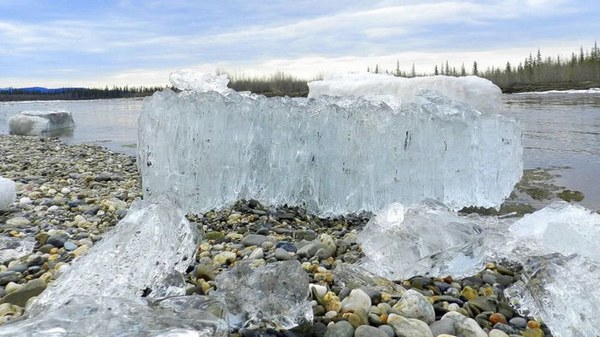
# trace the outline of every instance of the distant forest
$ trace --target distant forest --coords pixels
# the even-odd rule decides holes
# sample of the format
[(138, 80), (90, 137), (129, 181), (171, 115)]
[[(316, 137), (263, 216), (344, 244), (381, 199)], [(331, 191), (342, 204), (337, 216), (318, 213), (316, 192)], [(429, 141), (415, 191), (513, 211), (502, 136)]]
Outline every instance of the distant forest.
[[(431, 73), (417, 73), (413, 64), (410, 71), (401, 70), (400, 63), (396, 62), (396, 68), (392, 70), (382, 69), (377, 65), (367, 68), (367, 72), (378, 73), (384, 73), (401, 77), (409, 77), (440, 75), (455, 76), (475, 75), (488, 79), (497, 85), (506, 93), (553, 90), (580, 89), (586, 89), (594, 87), (600, 87), (600, 49), (596, 42), (591, 49), (585, 51), (582, 46), (578, 52), (573, 52), (570, 57), (566, 58), (548, 56), (544, 58), (539, 48), (535, 55), (531, 54), (522, 61), (515, 65), (508, 62), (504, 67), (492, 67), (484, 70), (479, 69), (477, 61), (467, 68), (464, 63), (458, 67), (449, 65), (448, 60), (435, 66)], [(0, 89), (0, 101), (49, 100), (72, 100), (140, 97), (147, 96), (165, 88), (161, 87), (130, 87), (126, 86), (100, 89), (92, 88), (64, 88), (54, 89), (38, 88)], [(230, 80), (229, 87), (237, 91), (248, 91), (269, 96), (276, 96), (305, 97), (308, 93), (307, 81), (282, 72), (278, 72), (270, 76), (254, 77), (239, 75), (229, 75)]]
[(381, 71), (378, 65), (372, 68), (366, 68), (370, 72), (379, 73), (383, 72), (397, 76), (406, 77), (428, 76), (435, 75), (460, 76), (475, 75), (488, 79), (501, 88), (504, 93), (553, 90), (580, 89), (587, 89), (593, 87), (600, 87), (600, 49), (596, 42), (590, 50), (584, 50), (582, 46), (577, 53), (573, 52), (569, 58), (564, 59), (559, 56), (553, 57), (543, 57), (539, 48), (535, 56), (531, 54), (521, 62), (516, 65), (507, 62), (505, 66), (497, 68), (493, 67), (481, 70), (476, 61), (468, 70), (463, 63), (459, 68), (449, 65), (447, 60), (435, 66), (431, 73), (417, 74), (413, 65), (410, 72), (400, 70), (399, 61), (394, 71), (387, 70)]

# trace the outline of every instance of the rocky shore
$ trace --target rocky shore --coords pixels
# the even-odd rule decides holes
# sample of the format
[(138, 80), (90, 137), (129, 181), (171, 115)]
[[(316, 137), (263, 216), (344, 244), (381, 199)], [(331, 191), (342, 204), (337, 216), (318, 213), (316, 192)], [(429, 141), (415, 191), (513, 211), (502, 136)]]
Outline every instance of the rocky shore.
[[(503, 294), (504, 289), (519, 279), (519, 268), (490, 261), (480, 273), (463, 279), (435, 278), (416, 276), (406, 280), (394, 280), (397, 291), (367, 286), (354, 289), (348, 284), (341, 285), (333, 270), (342, 263), (355, 264), (363, 255), (355, 239), (370, 217), (370, 213), (331, 218), (318, 218), (297, 207), (270, 207), (253, 200), (241, 200), (231, 207), (187, 217), (203, 232), (203, 241), (199, 242), (195, 260), (185, 276), (188, 294), (209, 294), (216, 289), (215, 277), (244, 258), (258, 265), (293, 259), (298, 260), (310, 277), (314, 324), (306, 331), (277, 331), (273, 329), (243, 329), (232, 334), (242, 336), (290, 336), (303, 335), (323, 337), (486, 336), (552, 336), (545, 325), (531, 318), (519, 316), (509, 305)], [(7, 212), (0, 212), (0, 238), (10, 237), (33, 242), (33, 253), (20, 258), (0, 261), (0, 325), (20, 317), (28, 300), (40, 293), (66, 270), (74, 259), (84, 254), (125, 215), (132, 201), (141, 196), (139, 176), (134, 158), (91, 145), (66, 145), (55, 139), (11, 136), (0, 136), (0, 174), (17, 182), (17, 199)]]

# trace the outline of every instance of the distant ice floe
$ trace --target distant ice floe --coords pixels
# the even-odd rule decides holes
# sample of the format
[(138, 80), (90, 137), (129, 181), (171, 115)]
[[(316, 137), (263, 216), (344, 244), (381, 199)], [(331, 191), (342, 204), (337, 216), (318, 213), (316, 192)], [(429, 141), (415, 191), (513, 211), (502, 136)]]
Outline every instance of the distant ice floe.
[(71, 113), (66, 111), (24, 111), (12, 116), (8, 119), (9, 133), (15, 135), (31, 136), (71, 129), (75, 128), (75, 124)]
[(600, 88), (589, 88), (591, 89), (579, 90), (553, 90), (537, 92), (526, 92), (514, 93), (517, 95), (525, 95), (523, 94), (532, 95), (536, 95), (557, 94), (600, 94)]

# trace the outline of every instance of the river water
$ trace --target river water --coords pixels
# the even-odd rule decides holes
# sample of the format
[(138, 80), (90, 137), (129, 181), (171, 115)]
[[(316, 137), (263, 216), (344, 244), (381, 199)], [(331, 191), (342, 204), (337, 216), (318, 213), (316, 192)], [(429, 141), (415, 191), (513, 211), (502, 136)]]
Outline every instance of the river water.
[[(593, 209), (600, 209), (600, 118), (600, 91), (583, 93), (579, 92), (537, 93), (503, 95), (506, 114), (520, 121), (524, 134), (524, 167), (552, 169), (553, 174), (561, 175), (556, 182), (570, 189), (584, 192), (585, 198), (582, 204)], [(137, 119), (143, 105), (143, 99), (122, 99), (78, 101), (0, 102), (0, 134), (8, 134), (7, 119), (18, 111), (31, 110), (66, 110), (72, 112), (77, 127), (72, 132), (61, 137), (68, 143), (89, 143), (102, 145), (114, 151), (135, 155), (137, 138)]]

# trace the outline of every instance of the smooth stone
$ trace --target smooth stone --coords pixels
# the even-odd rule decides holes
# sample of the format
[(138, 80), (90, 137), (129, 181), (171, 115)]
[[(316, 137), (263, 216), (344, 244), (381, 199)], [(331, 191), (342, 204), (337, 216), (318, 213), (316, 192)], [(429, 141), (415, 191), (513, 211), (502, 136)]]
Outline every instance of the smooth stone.
[(504, 331), (497, 329), (493, 329), (488, 333), (488, 337), (510, 337)]
[(487, 311), (492, 312), (496, 312), (497, 310), (497, 303), (498, 303), (496, 299), (489, 297), (478, 297), (468, 301), (469, 305), (473, 306), (479, 310), (481, 312), (485, 312)]
[(30, 220), (24, 217), (14, 217), (7, 220), (6, 220), (5, 224), (9, 227), (17, 227), (17, 228), (26, 226), (30, 224), (31, 223)]
[(460, 313), (451, 311), (445, 314), (441, 319), (449, 319), (454, 321), (454, 327), (456, 330), (456, 335), (462, 337), (487, 337), (487, 333), (481, 328), (475, 320), (464, 316)]
[(395, 337), (395, 333), (393, 328), (391, 326), (387, 325), (382, 325), (376, 328), (382, 331), (389, 337)]
[(354, 330), (353, 326), (347, 321), (344, 320), (337, 322), (328, 326), (326, 331), (324, 337), (353, 337), (354, 335)]
[(10, 303), (24, 308), (28, 300), (32, 297), (39, 295), (46, 287), (46, 283), (41, 279), (35, 279), (28, 282), (18, 289), (6, 295), (0, 300), (0, 304), (5, 303)]
[(325, 296), (328, 290), (327, 287), (320, 285), (311, 283), (310, 285), (309, 283), (309, 287), (311, 290), (311, 294), (315, 294), (318, 298)]
[(28, 265), (26, 264), (18, 263), (8, 267), (8, 271), (12, 271), (16, 272), (21, 273), (25, 272), (28, 268)]
[(293, 235), (296, 240), (299, 241), (304, 240), (311, 241), (316, 239), (317, 238), (317, 234), (312, 230), (296, 230)]
[(22, 278), (21, 274), (14, 271), (3, 271), (5, 272), (0, 272), (0, 286), (4, 286), (11, 282), (15, 282), (16, 283)]
[(70, 238), (69, 234), (65, 232), (60, 231), (58, 232), (53, 234), (49, 236), (46, 242), (48, 244), (50, 244), (58, 248), (63, 247), (64, 243)]
[(262, 243), (268, 240), (267, 236), (258, 234), (248, 234), (248, 235), (244, 237), (241, 241), (241, 243), (245, 246), (261, 246)]
[(435, 321), (435, 312), (433, 307), (422, 294), (412, 289), (409, 289), (404, 293), (399, 301), (393, 308), (397, 310), (402, 317), (418, 319), (428, 324), (430, 324)]
[(63, 247), (68, 251), (72, 251), (78, 248), (77, 244), (76, 244), (72, 242), (68, 241), (64, 243)]
[(282, 248), (276, 248), (274, 252), (274, 255), (277, 260), (289, 260), (293, 259), (294, 256), (288, 251)]
[(450, 319), (442, 319), (438, 321), (435, 321), (429, 325), (430, 328), (433, 334), (433, 336), (438, 336), (444, 334), (450, 335), (454, 335), (456, 334), (456, 330), (454, 326), (454, 321)]
[(432, 332), (427, 324), (422, 321), (415, 319), (410, 318), (406, 318), (396, 314), (390, 314), (388, 317), (387, 324), (393, 327), (394, 330), (397, 337), (433, 337)]
[(224, 251), (214, 256), (213, 260), (216, 264), (221, 265), (230, 263), (234, 262), (237, 258), (237, 256), (235, 253), (228, 251)]
[(296, 253), (298, 249), (294, 244), (286, 241), (279, 241), (275, 246), (276, 248), (280, 248), (285, 250), (289, 252)]
[(544, 333), (542, 329), (538, 328), (535, 328), (531, 329), (530, 328), (523, 330), (521, 333), (523, 337), (544, 337)]
[(327, 326), (324, 323), (320, 322), (315, 322), (313, 326), (312, 331), (313, 337), (324, 337), (325, 334), (327, 330)]
[(318, 251), (322, 249), (325, 250), (329, 250), (329, 247), (319, 242), (310, 242), (297, 250), (297, 254), (302, 257), (306, 257), (309, 258), (314, 256), (317, 252)]
[(353, 289), (347, 297), (343, 299), (341, 303), (342, 305), (342, 311), (346, 312), (351, 311), (362, 310), (368, 312), (371, 306), (371, 300), (368, 294), (366, 294), (363, 290), (359, 289)]
[(248, 258), (251, 259), (262, 259), (264, 256), (264, 252), (262, 248), (257, 248), (252, 251)]
[(364, 291), (371, 299), (371, 301), (372, 305), (376, 305), (380, 303), (381, 301), (381, 296), (382, 298), (381, 292), (378, 291), (367, 287), (361, 287), (360, 289)]
[(510, 335), (511, 334), (519, 334), (519, 330), (518, 330), (514, 328), (509, 325), (500, 323), (496, 323), (492, 328), (500, 330)]
[(375, 327), (366, 325), (362, 325), (357, 328), (356, 329), (354, 333), (354, 337), (388, 337), (387, 333)]
[(527, 326), (527, 319), (526, 319), (522, 317), (515, 317), (509, 320), (509, 324), (521, 329), (525, 329)]

